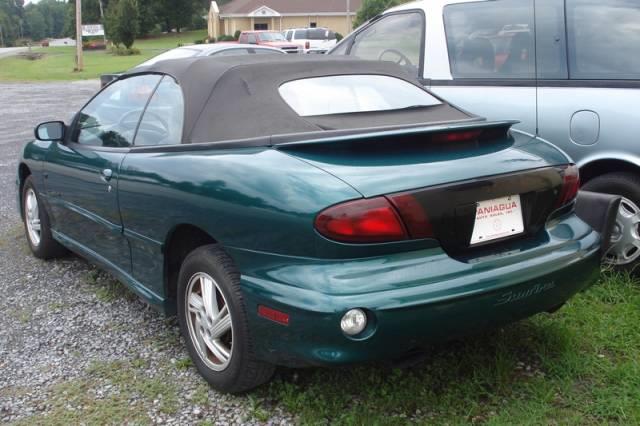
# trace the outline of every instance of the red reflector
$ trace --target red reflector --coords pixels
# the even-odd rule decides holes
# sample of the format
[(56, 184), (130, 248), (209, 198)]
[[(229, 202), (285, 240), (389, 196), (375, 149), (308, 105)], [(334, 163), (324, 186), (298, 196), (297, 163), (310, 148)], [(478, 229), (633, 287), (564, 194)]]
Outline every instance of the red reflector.
[(403, 221), (406, 226), (411, 237), (416, 239), (421, 238), (429, 238), (434, 236), (432, 226), (426, 213), (422, 206), (418, 202), (414, 196), (410, 194), (399, 194), (389, 196), (389, 198), (398, 211)]
[(470, 130), (466, 131), (460, 131), (434, 134), (430, 139), (434, 142), (459, 142), (477, 140), (480, 136), (482, 134), (482, 130)]
[(273, 321), (283, 325), (289, 325), (289, 315), (285, 313), (263, 305), (258, 305), (258, 315), (265, 318)]
[(577, 195), (580, 184), (578, 167), (574, 164), (571, 164), (564, 167), (562, 172), (563, 178), (563, 183), (555, 207), (558, 208), (574, 200)]
[(401, 220), (396, 211), (386, 198), (382, 197), (376, 198), (355, 200), (330, 207), (317, 215), (315, 222), (316, 230), (325, 237), (342, 242), (355, 243), (374, 243), (395, 241), (409, 239)]

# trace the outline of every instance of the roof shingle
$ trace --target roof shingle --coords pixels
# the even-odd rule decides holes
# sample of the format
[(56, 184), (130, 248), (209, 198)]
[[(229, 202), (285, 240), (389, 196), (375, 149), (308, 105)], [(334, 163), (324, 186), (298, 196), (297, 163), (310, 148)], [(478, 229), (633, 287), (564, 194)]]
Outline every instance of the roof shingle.
[[(220, 6), (220, 14), (248, 14), (263, 6), (269, 7), (281, 14), (299, 13), (312, 15), (316, 13), (346, 13), (347, 5), (347, 0), (324, 0), (320, 1), (316, 0), (234, 0), (224, 5)], [(355, 13), (361, 6), (362, 0), (350, 0), (350, 12)]]

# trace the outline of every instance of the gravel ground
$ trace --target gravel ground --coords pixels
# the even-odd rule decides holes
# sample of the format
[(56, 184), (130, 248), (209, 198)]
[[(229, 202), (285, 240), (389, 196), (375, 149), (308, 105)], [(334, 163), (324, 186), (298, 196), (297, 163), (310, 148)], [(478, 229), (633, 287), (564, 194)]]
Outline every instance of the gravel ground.
[(71, 255), (61, 260), (45, 262), (30, 256), (16, 208), (15, 173), (20, 150), (31, 136), (35, 123), (52, 119), (67, 119), (99, 88), (96, 81), (70, 83), (0, 84), (0, 292), (0, 311), (4, 317), (0, 327), (0, 422), (32, 423), (123, 423), (190, 424), (199, 422), (211, 424), (255, 423), (286, 424), (295, 422), (295, 418), (276, 407), (269, 407), (268, 416), (260, 402), (249, 396), (238, 397), (219, 394), (208, 387), (192, 366), (179, 335), (175, 319), (167, 318), (151, 309), (108, 275), (97, 270), (83, 260)]

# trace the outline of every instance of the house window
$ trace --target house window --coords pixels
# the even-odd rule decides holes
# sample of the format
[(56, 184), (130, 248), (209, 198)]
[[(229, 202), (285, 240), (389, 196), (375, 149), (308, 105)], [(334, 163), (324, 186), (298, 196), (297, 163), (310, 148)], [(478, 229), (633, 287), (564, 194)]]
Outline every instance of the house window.
[(255, 23), (254, 26), (254, 30), (268, 30), (268, 24), (266, 23)]
[(317, 27), (317, 23), (315, 22), (310, 22), (310, 28), (315, 28)]

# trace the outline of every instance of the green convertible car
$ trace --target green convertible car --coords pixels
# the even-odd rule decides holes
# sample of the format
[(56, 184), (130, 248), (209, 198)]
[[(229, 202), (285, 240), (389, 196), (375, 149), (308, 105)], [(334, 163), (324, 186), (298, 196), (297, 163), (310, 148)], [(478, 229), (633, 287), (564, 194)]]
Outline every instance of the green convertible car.
[(245, 391), (269, 380), (276, 366), (332, 365), (401, 357), (432, 342), (556, 309), (598, 277), (602, 237), (612, 220), (598, 232), (576, 215), (576, 203), (597, 217), (608, 217), (607, 209), (578, 195), (578, 170), (564, 154), (549, 143), (510, 129), (513, 121), (490, 122), (454, 107), (426, 90), (394, 63), (318, 57), (257, 57), (193, 58), (162, 62), (126, 73), (103, 89), (78, 112), (71, 123), (47, 122), (36, 127), (36, 140), (26, 145), (18, 168), (19, 201), (28, 241), (35, 257), (52, 258), (70, 250), (104, 267), (149, 303), (177, 317), (189, 351), (200, 373), (217, 389), (230, 392)]

